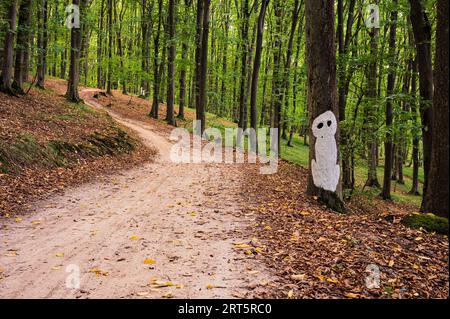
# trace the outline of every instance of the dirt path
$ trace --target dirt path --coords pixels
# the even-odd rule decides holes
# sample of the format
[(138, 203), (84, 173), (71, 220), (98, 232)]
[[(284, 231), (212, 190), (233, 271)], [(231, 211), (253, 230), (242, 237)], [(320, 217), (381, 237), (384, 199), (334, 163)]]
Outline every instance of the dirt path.
[[(269, 287), (275, 280), (259, 261), (232, 247), (234, 243), (251, 240), (242, 234), (245, 226), (254, 221), (254, 216), (241, 212), (240, 175), (241, 166), (220, 164), (174, 164), (169, 161), (169, 153), (171, 145), (166, 136), (158, 134), (152, 126), (122, 117), (108, 110), (114, 119), (138, 133), (146, 145), (158, 148), (160, 155), (155, 163), (144, 165), (128, 171), (123, 171), (93, 183), (66, 190), (64, 194), (36, 204), (35, 209), (20, 220), (11, 220), (4, 224), (0, 234), (0, 298), (159, 298), (163, 297), (186, 298), (215, 298), (254, 297)], [(90, 96), (93, 90), (84, 90), (82, 96), (91, 107), (102, 108)], [(79, 268), (80, 289), (67, 288), (66, 279), (77, 277)]]

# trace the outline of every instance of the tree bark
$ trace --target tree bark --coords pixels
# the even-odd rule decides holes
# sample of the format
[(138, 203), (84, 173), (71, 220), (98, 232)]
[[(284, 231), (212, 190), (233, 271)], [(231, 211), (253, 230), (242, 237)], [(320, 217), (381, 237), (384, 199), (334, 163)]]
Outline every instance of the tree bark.
[(175, 125), (174, 110), (174, 92), (175, 88), (174, 83), (175, 71), (174, 67), (176, 51), (175, 44), (175, 0), (169, 0), (168, 7), (168, 27), (169, 35), (168, 56), (168, 60), (167, 93), (167, 105), (166, 120), (169, 125)]
[(387, 96), (385, 114), (386, 124), (387, 132), (386, 130), (385, 151), (384, 175), (383, 186), (381, 195), (384, 200), (391, 199), (391, 179), (393, 160), (393, 150), (394, 152), (392, 136), (393, 112), (391, 97), (393, 93), (395, 85), (395, 75), (396, 61), (394, 61), (396, 45), (396, 31), (397, 17), (398, 13), (396, 8), (398, 1), (394, 0), (393, 4), (395, 7), (391, 13), (390, 24), (389, 47), (389, 67), (387, 83)]
[[(264, 23), (267, 5), (270, 0), (261, 0), (261, 6), (260, 13), (258, 18), (257, 27), (257, 35), (255, 53), (251, 85), (250, 113), (250, 125), (256, 132), (257, 126), (257, 104), (256, 106), (257, 99), (258, 85), (259, 73), (261, 64), (262, 46), (263, 37), (264, 29)], [(252, 138), (257, 136), (251, 136), (251, 144), (252, 150), (257, 150), (257, 146), (256, 139)]]
[(163, 2), (162, 0), (158, 0), (158, 24), (155, 37), (154, 35), (154, 44), (153, 71), (154, 75), (153, 94), (152, 108), (151, 109), (150, 116), (158, 120), (159, 102), (160, 76), (159, 67), (160, 63), (159, 62), (159, 45), (161, 29), (162, 21), (162, 8)]
[(15, 90), (22, 94), (24, 93), (23, 88), (23, 83), (26, 78), (26, 73), (28, 73), (27, 65), (25, 63), (25, 53), (29, 50), (30, 44), (30, 38), (29, 33), (31, 32), (30, 27), (31, 15), (32, 7), (32, 0), (23, 0), (20, 6), (19, 13), (18, 29), (17, 38), (16, 53), (13, 86)]
[(422, 212), (427, 206), (427, 202), (428, 177), (430, 169), (432, 144), (432, 109), (431, 105), (433, 96), (433, 78), (432, 65), (431, 42), (431, 26), (424, 8), (420, 0), (410, 0), (410, 15), (417, 53), (417, 59), (419, 75), (419, 90), (421, 99), (419, 106), (422, 124), (423, 161), (424, 171), (424, 178), (423, 197), (421, 207)]
[[(334, 210), (341, 212), (345, 212), (345, 208), (342, 200), (342, 192), (340, 179), (334, 192), (322, 189), (314, 184), (311, 167), (312, 160), (315, 159), (315, 145), (316, 139), (312, 132), (312, 123), (317, 116), (327, 111), (332, 111), (339, 120), (339, 111), (337, 102), (336, 63), (334, 40), (334, 0), (306, 0), (305, 5), (306, 27), (306, 53), (308, 69), (308, 102), (309, 124), (310, 147), (309, 152), (309, 168), (307, 192), (310, 195), (315, 195), (319, 197), (321, 201)], [(336, 135), (337, 153), (339, 153), (339, 129), (337, 128)], [(337, 155), (337, 160), (336, 164), (339, 164), (339, 155)]]
[(41, 0), (38, 5), (38, 51), (37, 74), (37, 79), (36, 86), (43, 89), (45, 88), (46, 61), (47, 49), (48, 38), (47, 29), (47, 20), (48, 16), (47, 12), (48, 6), (47, 0)]
[[(69, 101), (76, 102), (80, 102), (79, 91), (78, 93), (79, 77), (79, 71), (80, 65), (79, 60), (80, 58), (81, 40), (80, 28), (73, 27), (71, 30), (71, 34), (70, 63), (68, 84), (67, 89), (66, 96)], [(80, 6), (80, 17), (81, 15), (82, 8), (80, 5), (81, 0), (72, 0), (72, 4)]]
[(0, 90), (6, 93), (10, 94), (14, 94), (12, 86), (12, 70), (13, 66), (14, 46), (14, 35), (16, 31), (17, 10), (18, 0), (13, 0), (10, 5), (8, 12), (9, 23), (8, 30), (4, 38), (4, 53), (2, 69), (2, 74), (0, 86)]
[(449, 57), (449, 29), (448, 25), (449, 17), (449, 4), (448, 0), (438, 0), (437, 5), (436, 49), (435, 54), (434, 88), (433, 107), (433, 126), (432, 145), (431, 162), (429, 174), (427, 195), (423, 208), (423, 212), (430, 212), (443, 217), (449, 218), (449, 189), (448, 185), (449, 171), (449, 103), (448, 97), (449, 69), (448, 59)]

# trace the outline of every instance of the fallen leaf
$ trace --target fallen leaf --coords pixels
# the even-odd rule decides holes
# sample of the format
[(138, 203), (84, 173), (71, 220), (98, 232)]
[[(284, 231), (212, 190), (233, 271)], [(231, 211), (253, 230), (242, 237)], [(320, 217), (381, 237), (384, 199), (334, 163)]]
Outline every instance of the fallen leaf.
[(346, 293), (345, 296), (350, 299), (355, 299), (361, 297), (357, 294), (353, 293), (349, 292), (351, 293)]
[(132, 240), (137, 240), (141, 237), (137, 236), (130, 236), (129, 239)]
[(211, 284), (209, 284), (205, 287), (208, 289), (212, 289), (215, 287)]
[(291, 279), (301, 281), (305, 280), (306, 276), (306, 274), (293, 274), (292, 276), (291, 274)]
[(64, 253), (63, 252), (59, 252), (54, 255), (57, 257), (64, 257)]
[(144, 260), (144, 263), (147, 264), (155, 264), (156, 262), (156, 260), (148, 258)]
[(294, 296), (294, 291), (292, 290), (290, 290), (287, 294), (288, 299), (292, 299)]

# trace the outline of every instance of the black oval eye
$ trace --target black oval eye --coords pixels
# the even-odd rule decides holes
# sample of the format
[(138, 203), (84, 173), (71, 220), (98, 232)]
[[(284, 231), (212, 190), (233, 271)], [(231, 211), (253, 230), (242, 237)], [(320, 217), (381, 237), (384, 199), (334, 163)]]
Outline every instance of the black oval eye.
[(330, 126), (331, 126), (332, 122), (330, 119), (328, 122), (327, 120), (327, 125)]
[(319, 129), (321, 129), (323, 127), (323, 123), (322, 122), (318, 124), (317, 127)]

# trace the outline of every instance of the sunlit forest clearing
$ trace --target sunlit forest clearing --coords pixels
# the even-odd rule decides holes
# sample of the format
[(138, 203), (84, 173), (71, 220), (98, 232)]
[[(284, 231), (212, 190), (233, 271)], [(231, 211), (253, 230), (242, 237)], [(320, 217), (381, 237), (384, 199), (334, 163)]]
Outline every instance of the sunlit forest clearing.
[[(0, 298), (285, 298), (289, 299), (448, 298), (448, 149), (448, 0), (287, 0), (0, 0)], [(181, 144), (191, 152), (186, 161), (177, 161)], [(201, 152), (218, 152), (217, 162)], [(230, 131), (232, 145), (225, 144)]]

